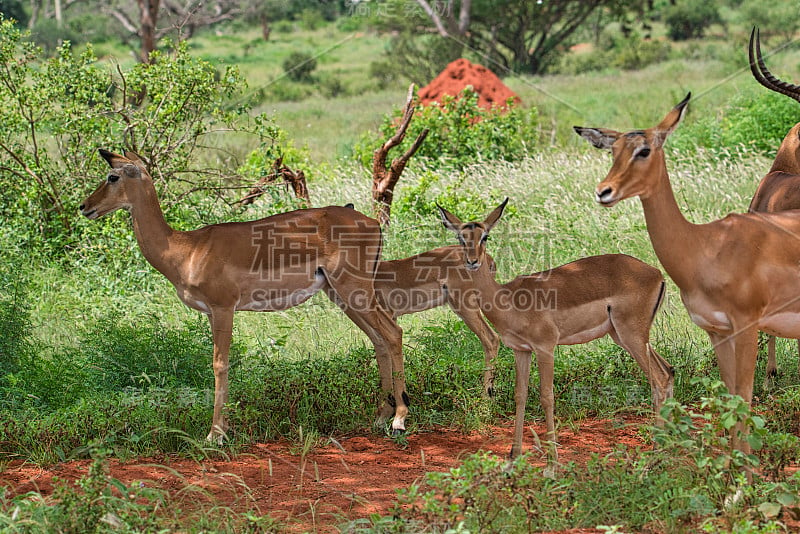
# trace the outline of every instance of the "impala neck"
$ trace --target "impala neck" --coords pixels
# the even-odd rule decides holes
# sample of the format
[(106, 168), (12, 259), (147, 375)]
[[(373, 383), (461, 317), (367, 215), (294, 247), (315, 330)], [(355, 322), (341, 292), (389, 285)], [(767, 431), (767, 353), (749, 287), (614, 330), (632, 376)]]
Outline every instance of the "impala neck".
[(160, 272), (170, 278), (169, 271), (173, 268), (168, 259), (168, 252), (170, 248), (170, 242), (176, 233), (167, 223), (162, 212), (154, 186), (151, 180), (144, 182), (136, 198), (132, 201), (130, 209), (136, 238), (143, 255), (150, 264)]
[(678, 205), (667, 172), (666, 167), (663, 163), (659, 167), (658, 174), (654, 189), (645, 197), (640, 197), (642, 204), (647, 228), (655, 253), (666, 271), (680, 288), (686, 287), (695, 276), (695, 259), (698, 255), (698, 247), (702, 245), (699, 226), (691, 223), (683, 215)]

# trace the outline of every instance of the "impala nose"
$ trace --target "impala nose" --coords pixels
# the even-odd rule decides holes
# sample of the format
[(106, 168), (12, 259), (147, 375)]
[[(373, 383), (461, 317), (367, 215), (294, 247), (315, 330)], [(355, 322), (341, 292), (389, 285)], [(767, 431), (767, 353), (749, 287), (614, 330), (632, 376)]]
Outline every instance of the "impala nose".
[(601, 190), (596, 190), (596, 201), (601, 204), (607, 204), (612, 202), (613, 190), (611, 187), (606, 187)]
[(467, 260), (466, 263), (467, 270), (472, 271), (479, 270), (477, 269), (481, 266), (478, 260)]

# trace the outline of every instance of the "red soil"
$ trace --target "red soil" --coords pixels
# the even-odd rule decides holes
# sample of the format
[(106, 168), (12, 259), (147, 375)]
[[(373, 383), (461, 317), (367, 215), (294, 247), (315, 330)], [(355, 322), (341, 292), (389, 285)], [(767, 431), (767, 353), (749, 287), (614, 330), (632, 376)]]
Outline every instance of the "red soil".
[(515, 103), (520, 103), (520, 98), (512, 91), (491, 71), (485, 67), (462, 58), (452, 62), (432, 81), (426, 86), (420, 89), (418, 93), (421, 104), (428, 105), (434, 102), (441, 102), (443, 95), (457, 96), (466, 86), (472, 86), (478, 95), (478, 104), (487, 109), (497, 106), (505, 107), (508, 98), (513, 98)]
[[(463, 457), (481, 450), (504, 456), (510, 451), (512, 425), (467, 434), (447, 429), (409, 434), (406, 446), (401, 446), (386, 438), (374, 435), (342, 437), (310, 452), (304, 459), (286, 441), (258, 444), (228, 460), (193, 460), (171, 457), (145, 458), (124, 462), (109, 460), (110, 475), (129, 486), (134, 484), (166, 489), (173, 495), (191, 495), (193, 499), (199, 499), (197, 491), (180, 492), (189, 486), (203, 489), (211, 502), (240, 510), (254, 509), (286, 523), (289, 532), (338, 532), (338, 528), (348, 521), (367, 517), (372, 513), (387, 514), (395, 501), (396, 491), (421, 480), (426, 472), (446, 471), (458, 465)], [(592, 453), (608, 453), (618, 444), (646, 447), (638, 431), (647, 421), (643, 417), (626, 416), (612, 420), (584, 420), (577, 428), (562, 428), (559, 433), (559, 459), (563, 462), (585, 462)], [(86, 475), (90, 460), (65, 462), (46, 468), (14, 461), (0, 473), (0, 489), (5, 486), (6, 498), (32, 491), (52, 495), (55, 476), (62, 484), (74, 481)], [(525, 450), (533, 447), (530, 429), (526, 429)], [(544, 431), (543, 425), (537, 424), (531, 427), (541, 436)], [(598, 531), (582, 529), (574, 530), (570, 534)], [(191, 504), (181, 503), (184, 510)]]

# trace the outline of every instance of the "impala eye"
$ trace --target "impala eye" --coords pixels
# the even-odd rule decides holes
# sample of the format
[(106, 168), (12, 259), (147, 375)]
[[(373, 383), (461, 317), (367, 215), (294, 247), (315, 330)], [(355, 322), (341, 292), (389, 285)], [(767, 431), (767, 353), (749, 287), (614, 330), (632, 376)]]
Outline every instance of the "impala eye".
[(119, 180), (119, 176), (118, 175), (110, 174), (107, 176), (107, 180), (109, 183), (113, 183)]
[(650, 154), (651, 151), (649, 147), (644, 147), (636, 153), (634, 157), (637, 158), (643, 159), (647, 158)]

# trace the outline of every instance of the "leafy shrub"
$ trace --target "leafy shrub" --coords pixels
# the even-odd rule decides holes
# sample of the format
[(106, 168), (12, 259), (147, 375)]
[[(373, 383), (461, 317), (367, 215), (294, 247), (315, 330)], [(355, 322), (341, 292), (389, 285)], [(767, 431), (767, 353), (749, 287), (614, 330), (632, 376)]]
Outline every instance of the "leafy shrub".
[(665, 8), (664, 19), (667, 26), (669, 37), (676, 41), (702, 37), (704, 32), (710, 25), (722, 22), (716, 0), (679, 0), (673, 4)]
[(663, 41), (642, 39), (639, 35), (634, 33), (628, 38), (621, 39), (615, 44), (614, 53), (611, 59), (611, 64), (625, 70), (635, 70), (643, 68), (651, 64), (663, 61), (668, 58), (671, 48), (669, 43)]
[[(423, 129), (429, 129), (428, 136), (411, 161), (412, 166), (416, 160), (424, 160), (426, 165), (433, 168), (442, 167), (462, 168), (471, 164), (489, 160), (519, 160), (526, 156), (538, 137), (538, 117), (536, 108), (525, 109), (509, 103), (507, 110), (495, 107), (490, 111), (478, 106), (478, 94), (470, 88), (466, 88), (456, 97), (445, 96), (441, 104), (418, 106), (403, 143), (396, 150), (401, 153), (407, 149)], [(378, 134), (365, 136), (354, 148), (357, 159), (369, 169), (374, 150), (395, 133), (402, 110), (398, 110), (394, 115), (385, 117)]]
[[(233, 158), (206, 158), (214, 167), (202, 168), (195, 153), (199, 138), (222, 128), (249, 134), (259, 141), (274, 135), (278, 129), (268, 120), (252, 121), (247, 105), (229, 106), (230, 100), (244, 89), (244, 81), (236, 68), (230, 67), (220, 76), (210, 63), (190, 57), (186, 43), (181, 43), (169, 52), (154, 52), (149, 65), (139, 64), (112, 74), (109, 66), (99, 63), (90, 46), (78, 56), (67, 42), (59, 46), (54, 57), (48, 59), (7, 20), (0, 20), (0, 59), (7, 67), (0, 90), (0, 106), (5, 110), (3, 128), (5, 150), (0, 155), (0, 186), (7, 192), (0, 204), (0, 217), (14, 225), (21, 241), (31, 245), (46, 245), (51, 253), (61, 254), (80, 239), (80, 232), (101, 232), (105, 225), (76, 225), (74, 210), (105, 173), (107, 166), (95, 152), (100, 147), (119, 150), (123, 147), (139, 152), (148, 162), (157, 182), (176, 186), (163, 188), (161, 201), (168, 205), (189, 189), (234, 184), (237, 178), (219, 163)], [(195, 171), (201, 178), (186, 179)]]
[(27, 26), (29, 18), (20, 0), (0, 0), (0, 13), (7, 19), (13, 19), (19, 27), (23, 27)]
[(775, 152), (791, 127), (798, 122), (798, 104), (791, 99), (773, 92), (761, 91), (757, 96), (743, 95), (737, 96), (726, 111), (721, 126), (720, 144), (726, 146), (743, 145), (762, 154), (771, 154)]
[(715, 152), (719, 152), (734, 156), (750, 155), (754, 152), (767, 156), (773, 156), (791, 127), (798, 123), (797, 102), (782, 95), (760, 90), (757, 94), (747, 92), (737, 95), (728, 106), (715, 115), (702, 117), (677, 130), (667, 145), (672, 150), (694, 152), (699, 147)]
[(594, 71), (599, 71), (610, 67), (626, 70), (636, 70), (667, 59), (671, 51), (671, 46), (667, 42), (642, 38), (639, 34), (634, 32), (627, 36), (615, 33), (607, 36), (603, 41), (607, 41), (599, 49), (587, 52), (563, 54), (557, 64), (552, 67), (550, 71), (567, 74), (577, 74)]
[(282, 66), (286, 75), (290, 80), (298, 82), (309, 82), (313, 80), (312, 73), (316, 69), (317, 65), (316, 59), (311, 55), (307, 53), (298, 51), (294, 51), (283, 61)]

